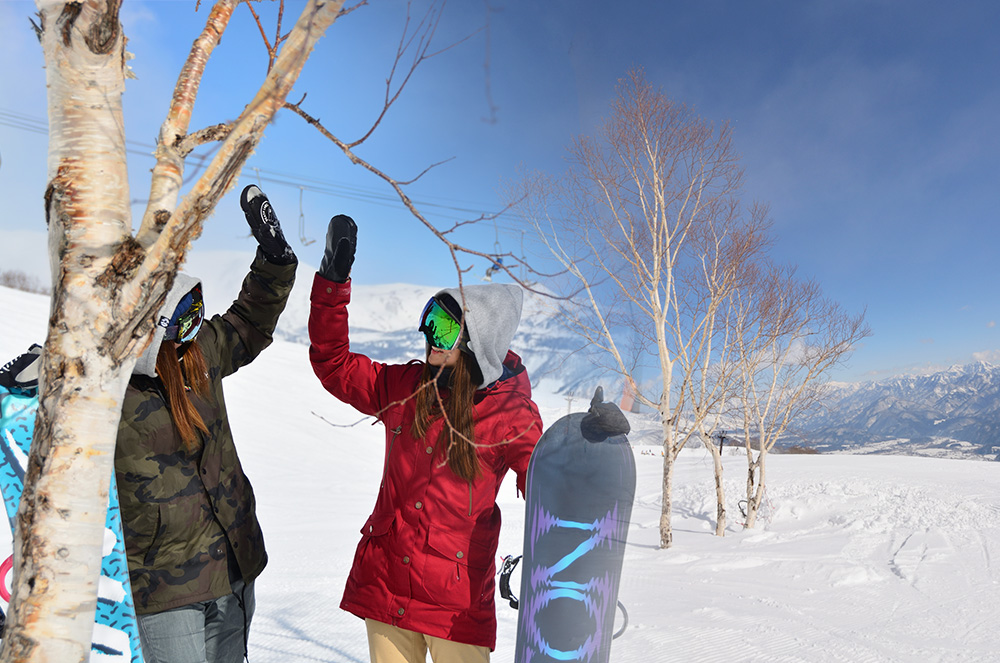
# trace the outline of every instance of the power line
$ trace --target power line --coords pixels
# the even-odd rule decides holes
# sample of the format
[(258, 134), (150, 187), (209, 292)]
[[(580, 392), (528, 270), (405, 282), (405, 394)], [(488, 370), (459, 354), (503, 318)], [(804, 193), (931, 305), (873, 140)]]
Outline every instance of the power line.
[[(311, 193), (384, 207), (399, 209), (401, 202), (394, 192), (293, 173), (256, 167), (245, 167), (241, 172), (241, 176), (249, 177), (251, 170), (258, 181), (297, 189)], [(439, 196), (429, 196), (425, 198), (412, 198), (413, 202), (420, 208), (432, 211), (435, 218), (458, 222), (481, 218), (491, 220), (498, 234), (516, 242), (524, 229), (514, 220), (522, 215), (509, 211), (500, 213), (486, 210), (484, 205), (476, 207), (446, 202), (432, 202), (436, 200), (462, 204), (467, 201)], [(48, 135), (48, 121), (8, 109), (0, 108), (0, 126), (43, 135)], [(156, 145), (125, 139), (126, 153), (151, 159), (155, 158)], [(192, 153), (191, 158), (200, 160), (194, 172), (207, 160), (208, 155)], [(516, 254), (515, 247), (511, 246), (503, 253)], [(146, 200), (138, 199), (131, 202), (140, 205)]]
[[(265, 173), (269, 177), (259, 177), (260, 181), (266, 181), (277, 185), (303, 189), (312, 193), (340, 197), (361, 202), (391, 206), (399, 205), (399, 199), (394, 195), (381, 190), (342, 183), (325, 179), (254, 167), (255, 174)], [(454, 212), (464, 215), (488, 217), (496, 213), (487, 210), (485, 205), (477, 207), (463, 206), (441, 202), (433, 202), (434, 198), (444, 201), (457, 199), (430, 196), (426, 198), (414, 199), (414, 203), (426, 208), (439, 210), (438, 216), (453, 220), (465, 220), (466, 216), (457, 216), (440, 212)], [(44, 135), (48, 133), (47, 123), (35, 117), (0, 108), (0, 126), (5, 126), (15, 129)], [(126, 139), (125, 143), (133, 148), (126, 148), (127, 153), (154, 159), (155, 145)], [(244, 168), (243, 175), (247, 174)]]

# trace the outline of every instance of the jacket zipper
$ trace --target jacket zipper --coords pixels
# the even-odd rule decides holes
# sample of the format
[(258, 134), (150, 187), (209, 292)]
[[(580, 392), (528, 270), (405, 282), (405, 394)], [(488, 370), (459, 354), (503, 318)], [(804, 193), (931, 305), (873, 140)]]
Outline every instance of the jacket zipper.
[(471, 517), (473, 514), (473, 495), (472, 482), (470, 481), (468, 485), (469, 497), (469, 516)]
[(387, 474), (388, 466), (389, 461), (396, 437), (401, 433), (402, 428), (401, 424), (395, 428), (390, 430), (393, 434), (389, 445), (384, 463), (382, 482), (382, 486), (384, 487)]

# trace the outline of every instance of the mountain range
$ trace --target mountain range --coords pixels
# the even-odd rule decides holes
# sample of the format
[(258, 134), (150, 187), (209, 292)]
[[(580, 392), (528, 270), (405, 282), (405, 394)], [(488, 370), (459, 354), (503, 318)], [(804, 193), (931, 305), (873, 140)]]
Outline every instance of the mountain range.
[[(822, 408), (800, 420), (779, 445), (805, 447), (824, 453), (898, 454), (1000, 460), (1000, 366), (979, 362), (927, 375), (899, 376), (878, 381), (853, 384), (832, 384)], [(536, 390), (588, 400), (596, 385), (603, 385), (609, 400), (618, 400), (623, 381), (596, 366), (579, 348), (580, 339), (564, 329), (554, 315), (552, 299), (526, 291), (522, 320), (511, 348), (523, 358)], [(355, 281), (349, 310), (352, 350), (386, 363), (404, 362), (424, 355), (423, 335), (417, 331), (417, 318), (429, 296), (455, 282), (433, 286), (406, 284), (366, 285)], [(191, 255), (183, 271), (203, 279), (207, 312), (223, 312), (237, 293), (253, 255), (241, 252), (209, 252)], [(308, 344), (309, 297), (315, 267), (302, 263), (298, 270), (298, 280), (280, 321), (275, 337), (295, 343)], [(26, 298), (43, 310), (47, 307), (47, 297), (35, 295)], [(44, 328), (27, 335), (31, 342), (44, 338)], [(8, 322), (18, 324), (18, 310), (7, 313)], [(467, 286), (479, 281), (466, 278)], [(651, 429), (659, 429), (651, 419)]]
[[(441, 289), (457, 286), (455, 282), (433, 286), (395, 283), (370, 285), (352, 280), (352, 298), (348, 308), (352, 350), (384, 363), (399, 363), (422, 357), (425, 351), (423, 334), (418, 331), (418, 317), (428, 299)], [(526, 290), (521, 319), (511, 349), (519, 354), (527, 367), (534, 388), (545, 382), (545, 388), (554, 393), (592, 393), (597, 384), (603, 384), (608, 395), (621, 392), (621, 379), (611, 377), (578, 351), (581, 341), (558, 323), (552, 298)], [(224, 311), (238, 292), (252, 257), (244, 253), (215, 251), (191, 255), (183, 271), (203, 280), (206, 308), (210, 314)], [(309, 298), (316, 267), (301, 262), (297, 271), (297, 281), (275, 332), (276, 338), (308, 345)], [(464, 285), (480, 285), (479, 279), (466, 277)]]
[(867, 383), (831, 385), (831, 393), (822, 409), (797, 425), (798, 443), (822, 452), (887, 453), (961, 458), (978, 457), (988, 460), (1000, 460), (1000, 367), (986, 362), (978, 362), (926, 375), (902, 376)]

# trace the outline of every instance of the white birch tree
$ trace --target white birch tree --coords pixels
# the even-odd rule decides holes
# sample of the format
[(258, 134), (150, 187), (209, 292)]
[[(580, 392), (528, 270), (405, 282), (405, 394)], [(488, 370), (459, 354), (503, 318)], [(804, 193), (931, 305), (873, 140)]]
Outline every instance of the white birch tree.
[[(746, 270), (768, 243), (765, 207), (741, 203), (743, 173), (728, 124), (716, 127), (646, 83), (642, 71), (632, 71), (619, 84), (611, 112), (595, 138), (579, 137), (569, 149), (567, 173), (558, 180), (539, 175), (527, 178), (513, 189), (511, 197), (520, 201), (518, 208), (566, 272), (567, 278), (557, 287), (566, 300), (561, 306), (561, 319), (607, 359), (609, 368), (623, 376), (638, 401), (658, 412), (662, 430), (663, 468), (660, 546), (672, 546), (671, 514), (674, 461), (690, 438), (704, 432), (708, 418), (726, 398), (731, 366), (724, 361), (731, 344), (725, 319), (731, 309), (726, 305)], [(644, 356), (651, 359), (659, 378), (654, 385), (640, 384), (633, 377)], [(720, 507), (718, 533), (725, 529), (724, 507)], [(721, 503), (721, 462), (717, 462), (717, 482)]]
[[(147, 208), (134, 237), (131, 229), (122, 100), (127, 69), (126, 40), (119, 19), (121, 0), (37, 0), (39, 37), (44, 54), (48, 93), (49, 142), (48, 181), (45, 199), (53, 293), (41, 375), (40, 404), (15, 535), (15, 580), (0, 661), (83, 662), (89, 655), (101, 559), (105, 515), (122, 399), (136, 358), (148, 342), (154, 318), (190, 245), (222, 196), (230, 189), (276, 111), (280, 109), (318, 40), (341, 13), (343, 0), (309, 0), (284, 43), (266, 79), (234, 122), (193, 132), (188, 126), (204, 68), (240, 0), (216, 1), (184, 65), (159, 134)], [(180, 195), (185, 158), (196, 145), (209, 140), (221, 141), (214, 158), (185, 195)]]
[(766, 488), (766, 462), (768, 454), (798, 416), (819, 404), (825, 392), (825, 382), (831, 370), (845, 361), (858, 343), (871, 334), (862, 314), (850, 315), (838, 304), (824, 297), (817, 282), (798, 279), (794, 268), (773, 266), (761, 271), (748, 287), (737, 292), (737, 313), (733, 332), (738, 348), (735, 353), (739, 372), (735, 393), (735, 406), (740, 420), (747, 463), (745, 528), (754, 528)]
[[(157, 142), (148, 199), (138, 231), (132, 235), (122, 104), (128, 57), (119, 16), (122, 0), (36, 0), (39, 22), (36, 27), (46, 63), (49, 128), (48, 184), (45, 197), (53, 294), (40, 383), (40, 404), (15, 535), (14, 585), (0, 661), (84, 661), (89, 654), (108, 493), (123, 395), (137, 358), (148, 342), (154, 318), (191, 244), (223, 195), (230, 189), (276, 113), (283, 107), (304, 117), (332, 139), (350, 161), (384, 179), (398, 195), (402, 204), (451, 250), (461, 282), (458, 254), (491, 255), (447, 239), (451, 232), (478, 219), (440, 230), (427, 221), (403, 190), (410, 181), (397, 181), (351, 151), (374, 133), (419, 65), (464, 40), (433, 50), (432, 43), (445, 3), (434, 0), (413, 25), (410, 2), (400, 6), (407, 18), (386, 84), (384, 105), (360, 140), (342, 143), (300, 107), (286, 100), (318, 41), (336, 20), (367, 4), (365, 0), (345, 9), (345, 0), (308, 0), (291, 30), (282, 34), (283, 0), (277, 0), (276, 30), (271, 41), (251, 0), (216, 0), (181, 69)], [(240, 3), (254, 16), (268, 55), (268, 73), (262, 86), (235, 107), (242, 108), (233, 121), (192, 130), (190, 121), (205, 67)], [(218, 143), (211, 160), (191, 185), (184, 181), (185, 163), (192, 150), (205, 143)], [(203, 2), (190, 0), (193, 13)]]

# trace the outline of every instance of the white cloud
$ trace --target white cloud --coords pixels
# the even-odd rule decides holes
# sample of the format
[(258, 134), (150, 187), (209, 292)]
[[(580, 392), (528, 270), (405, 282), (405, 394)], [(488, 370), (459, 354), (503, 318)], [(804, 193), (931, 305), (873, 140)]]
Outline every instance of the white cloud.
[(972, 354), (973, 361), (979, 361), (991, 363), (1000, 363), (1000, 350), (985, 350), (987, 351), (976, 352)]

